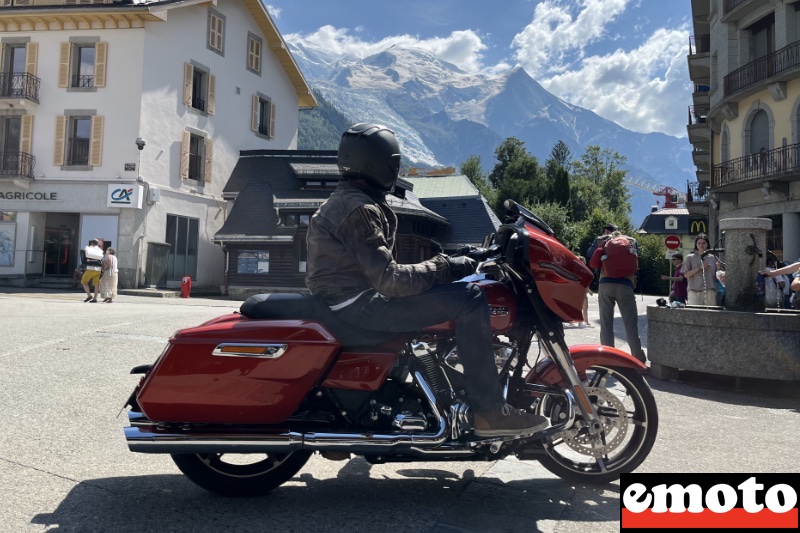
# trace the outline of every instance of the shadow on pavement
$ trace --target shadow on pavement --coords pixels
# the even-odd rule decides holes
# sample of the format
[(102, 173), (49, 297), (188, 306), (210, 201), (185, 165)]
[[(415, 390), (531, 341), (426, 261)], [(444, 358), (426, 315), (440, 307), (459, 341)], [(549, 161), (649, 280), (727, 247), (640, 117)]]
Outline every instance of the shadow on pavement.
[(122, 533), (163, 532), (313, 532), (359, 532), (392, 531), (438, 533), (452, 532), (469, 533), (553, 531), (571, 521), (583, 523), (592, 522), (593, 531), (617, 531), (620, 510), (618, 485), (595, 487), (571, 486), (568, 482), (555, 479), (532, 479), (505, 481), (489, 476), (477, 478), (470, 469), (461, 477), (445, 469), (411, 468), (398, 471), (406, 479), (384, 478), (370, 471), (371, 465), (359, 457), (346, 463), (335, 478), (318, 479), (309, 473), (301, 473), (289, 483), (262, 497), (252, 498), (223, 498), (204, 491), (180, 475), (163, 475), (105, 478), (85, 481), (75, 486), (53, 512), (37, 514), (31, 523), (49, 527), (48, 531), (89, 533), (113, 531)]

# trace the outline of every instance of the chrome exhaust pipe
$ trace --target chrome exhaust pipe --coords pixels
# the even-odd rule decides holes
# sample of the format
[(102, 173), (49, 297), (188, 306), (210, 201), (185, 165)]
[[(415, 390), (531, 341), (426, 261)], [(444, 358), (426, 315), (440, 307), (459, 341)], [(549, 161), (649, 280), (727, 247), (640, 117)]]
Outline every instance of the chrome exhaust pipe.
[[(209, 453), (289, 453), (300, 450), (349, 452), (356, 454), (379, 454), (404, 453), (416, 456), (434, 454), (433, 450), (445, 443), (450, 429), (447, 417), (439, 405), (430, 387), (419, 372), (415, 372), (415, 377), (436, 418), (437, 428), (435, 432), (414, 434), (405, 433), (389, 434), (357, 433), (300, 433), (288, 431), (254, 435), (241, 435), (158, 433), (152, 431), (153, 423), (143, 420), (141, 413), (129, 412), (129, 418), (132, 425), (124, 430), (129, 449), (133, 452), (148, 453), (200, 454)], [(475, 454), (470, 448), (443, 450), (448, 455), (470, 455)]]

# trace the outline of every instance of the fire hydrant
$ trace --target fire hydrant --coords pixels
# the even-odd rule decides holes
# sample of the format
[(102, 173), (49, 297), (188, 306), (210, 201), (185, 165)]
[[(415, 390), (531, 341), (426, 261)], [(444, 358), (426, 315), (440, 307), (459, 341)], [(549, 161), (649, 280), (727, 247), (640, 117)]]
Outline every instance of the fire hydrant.
[(181, 295), (182, 298), (189, 298), (191, 292), (192, 280), (190, 276), (185, 276), (182, 278)]

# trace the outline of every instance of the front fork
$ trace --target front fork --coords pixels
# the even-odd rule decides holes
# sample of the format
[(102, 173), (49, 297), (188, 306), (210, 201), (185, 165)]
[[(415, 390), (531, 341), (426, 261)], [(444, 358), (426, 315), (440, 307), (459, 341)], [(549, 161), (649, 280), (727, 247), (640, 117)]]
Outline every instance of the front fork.
[(604, 428), (595, 408), (591, 402), (568, 349), (563, 339), (552, 341), (540, 335), (540, 342), (555, 364), (576, 401), (576, 407), (586, 424), (586, 428), (591, 435), (601, 435)]

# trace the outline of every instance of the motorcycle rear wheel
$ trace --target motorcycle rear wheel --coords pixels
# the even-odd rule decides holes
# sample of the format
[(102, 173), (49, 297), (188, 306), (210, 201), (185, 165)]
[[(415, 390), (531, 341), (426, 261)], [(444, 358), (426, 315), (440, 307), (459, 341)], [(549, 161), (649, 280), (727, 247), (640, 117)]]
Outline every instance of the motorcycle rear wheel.
[(240, 497), (260, 496), (276, 488), (292, 478), (304, 466), (311, 456), (311, 451), (301, 450), (286, 454), (257, 454), (235, 455), (235, 462), (232, 456), (226, 461), (226, 454), (172, 454), (171, 457), (183, 474), (196, 484), (209, 491), (223, 496)]
[[(572, 433), (568, 430), (552, 437), (543, 443), (545, 455), (539, 460), (547, 470), (564, 479), (583, 484), (603, 484), (617, 480), (622, 473), (632, 472), (645, 460), (654, 445), (658, 429), (658, 411), (652, 391), (642, 376), (635, 369), (595, 366), (588, 368), (586, 386), (595, 392), (589, 394), (594, 405), (608, 429), (602, 436), (601, 448), (595, 448), (597, 443), (592, 444), (585, 432)], [(541, 407), (546, 411), (549, 405), (545, 402)], [(619, 414), (624, 414), (624, 421), (619, 418)], [(552, 413), (542, 412), (546, 417)], [(624, 413), (620, 413), (620, 408), (624, 408)]]

